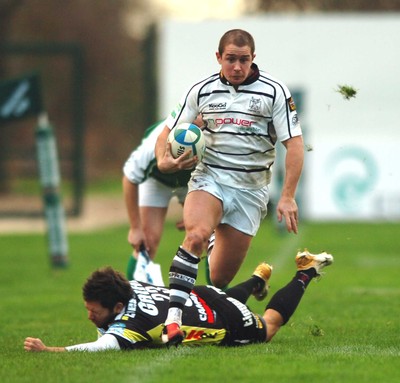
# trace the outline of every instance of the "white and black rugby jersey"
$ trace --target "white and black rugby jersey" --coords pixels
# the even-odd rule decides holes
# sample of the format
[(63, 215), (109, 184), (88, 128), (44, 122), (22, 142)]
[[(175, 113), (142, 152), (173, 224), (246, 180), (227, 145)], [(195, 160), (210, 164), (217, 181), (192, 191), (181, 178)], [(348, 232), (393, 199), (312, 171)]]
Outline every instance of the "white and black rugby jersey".
[[(251, 312), (246, 306), (235, 299), (227, 296), (224, 292), (212, 286), (195, 286), (188, 299), (183, 313), (181, 329), (186, 333), (184, 344), (206, 344), (237, 345), (265, 341), (265, 325), (258, 315)], [(131, 281), (133, 296), (128, 305), (114, 320), (106, 329), (98, 328), (99, 336), (110, 334), (116, 337), (121, 349), (133, 349), (166, 346), (162, 342), (161, 337), (164, 322), (167, 316), (169, 304), (169, 289), (165, 287), (157, 287), (143, 282)]]
[(158, 168), (154, 150), (156, 141), (159, 135), (166, 125), (164, 120), (149, 127), (145, 132), (140, 145), (134, 149), (125, 163), (123, 168), (123, 172), (130, 182), (136, 184), (140, 184), (150, 177), (155, 179), (167, 186), (173, 188), (186, 186), (190, 178), (191, 170), (183, 170), (173, 173), (161, 173)]
[(236, 90), (219, 72), (192, 86), (176, 108), (167, 119), (167, 124), (171, 130), (179, 123), (190, 122), (201, 112), (207, 127), (203, 130), (206, 140), (206, 153), (201, 163), (197, 166), (197, 170), (209, 173), (220, 183), (239, 188), (258, 188), (269, 184), (271, 177), (271, 168), (275, 159), (275, 145), (277, 141), (283, 141), (302, 134), (300, 123), (297, 114), (295, 104), (287, 87), (280, 81), (266, 73), (259, 71), (257, 64), (252, 64), (253, 74)]

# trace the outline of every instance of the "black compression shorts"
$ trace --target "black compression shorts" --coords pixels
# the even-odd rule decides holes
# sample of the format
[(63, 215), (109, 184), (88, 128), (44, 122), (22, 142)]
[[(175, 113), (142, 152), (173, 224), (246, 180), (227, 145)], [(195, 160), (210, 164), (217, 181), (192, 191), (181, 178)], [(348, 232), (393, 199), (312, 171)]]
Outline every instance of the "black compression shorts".
[(227, 334), (223, 341), (220, 345), (229, 346), (237, 346), (252, 343), (266, 342), (266, 324), (261, 316), (250, 311), (248, 307), (242, 303), (219, 290), (211, 286), (196, 286), (194, 289), (195, 293), (205, 300), (207, 304), (221, 318), (226, 327)]

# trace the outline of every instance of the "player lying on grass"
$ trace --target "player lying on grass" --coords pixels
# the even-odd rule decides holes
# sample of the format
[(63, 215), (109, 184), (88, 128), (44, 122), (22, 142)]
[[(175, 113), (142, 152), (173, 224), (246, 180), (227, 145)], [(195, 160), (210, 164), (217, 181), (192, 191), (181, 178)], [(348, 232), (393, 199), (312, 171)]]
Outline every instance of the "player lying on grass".
[[(296, 254), (297, 271), (293, 279), (273, 295), (262, 316), (250, 311), (245, 302), (252, 295), (265, 298), (272, 267), (265, 263), (259, 265), (250, 279), (225, 291), (209, 286), (195, 286), (186, 304), (182, 328), (184, 332), (183, 344), (215, 344), (227, 346), (233, 346), (270, 341), (282, 326), (286, 324), (296, 309), (310, 281), (320, 274), (321, 269), (333, 262), (332, 255), (325, 253), (314, 255), (306, 251)], [(83, 296), (89, 319), (97, 326), (99, 337), (96, 341), (64, 347), (50, 347), (45, 345), (41, 339), (29, 337), (25, 339), (24, 348), (28, 351), (43, 351), (58, 352), (79, 350), (80, 351), (97, 351), (110, 349), (123, 350), (165, 346), (163, 330), (169, 302), (169, 289), (135, 281), (130, 282), (119, 272), (108, 267), (94, 271), (83, 286)]]

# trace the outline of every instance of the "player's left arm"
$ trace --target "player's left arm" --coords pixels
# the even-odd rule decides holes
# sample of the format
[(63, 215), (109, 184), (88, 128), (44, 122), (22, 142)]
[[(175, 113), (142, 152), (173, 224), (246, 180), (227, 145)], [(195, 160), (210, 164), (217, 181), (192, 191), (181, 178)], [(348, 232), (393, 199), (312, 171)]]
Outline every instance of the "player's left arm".
[(304, 148), (302, 136), (300, 135), (281, 142), (286, 147), (285, 170), (285, 176), (280, 199), (277, 206), (277, 216), (280, 223), (284, 217), (288, 232), (293, 232), (297, 234), (298, 230), (298, 208), (295, 199), (296, 191), (302, 171), (304, 159)]

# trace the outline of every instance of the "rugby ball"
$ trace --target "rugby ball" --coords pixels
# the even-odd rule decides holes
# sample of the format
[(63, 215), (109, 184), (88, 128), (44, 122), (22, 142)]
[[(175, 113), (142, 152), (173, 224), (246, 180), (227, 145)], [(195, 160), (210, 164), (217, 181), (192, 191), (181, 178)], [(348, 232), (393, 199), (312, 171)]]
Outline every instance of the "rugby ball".
[(197, 126), (193, 124), (189, 123), (182, 123), (173, 128), (169, 134), (168, 138), (168, 142), (171, 143), (171, 151), (174, 158), (178, 158), (180, 156), (185, 152), (191, 150), (192, 152), (189, 158), (197, 155), (200, 162), (203, 157), (206, 148), (205, 145), (205, 140), (204, 135), (201, 129)]

